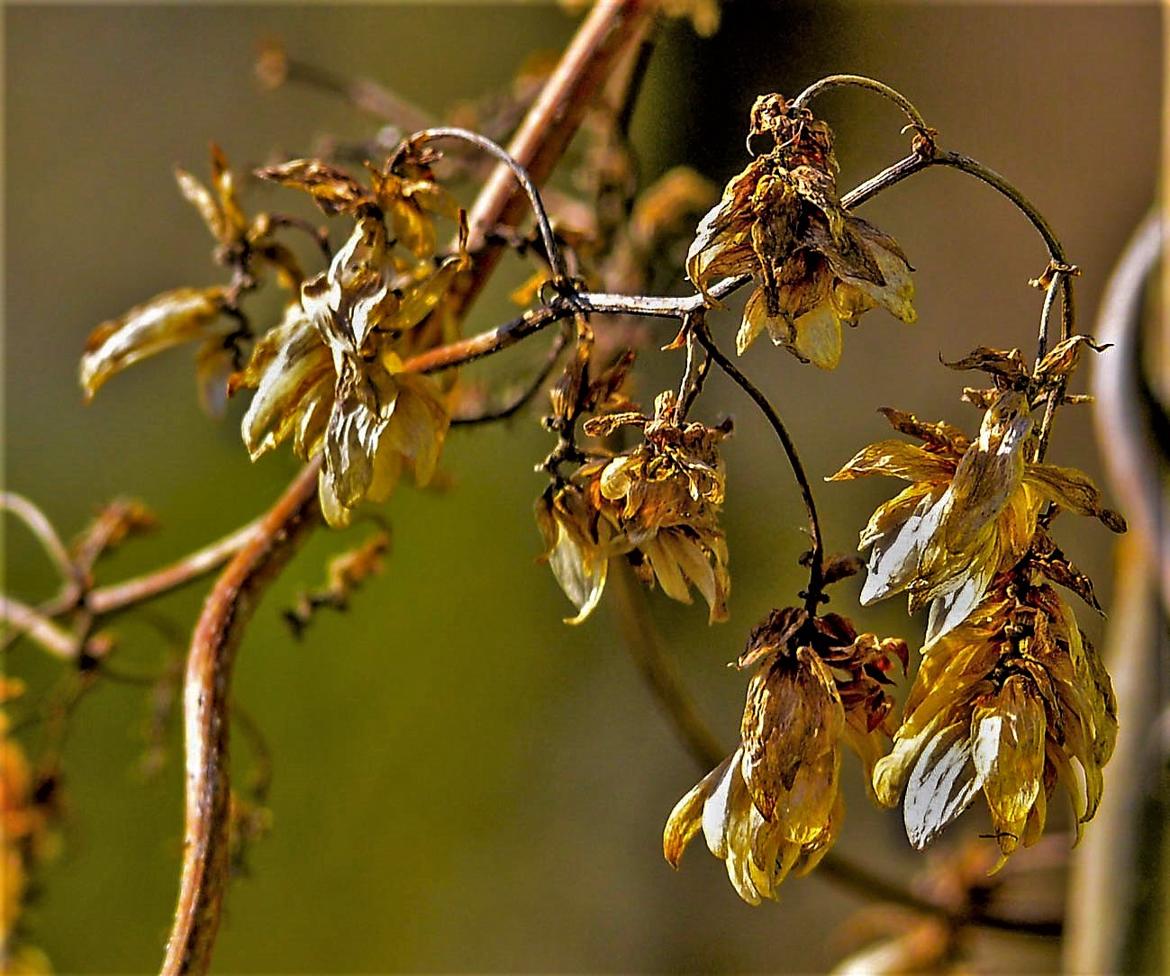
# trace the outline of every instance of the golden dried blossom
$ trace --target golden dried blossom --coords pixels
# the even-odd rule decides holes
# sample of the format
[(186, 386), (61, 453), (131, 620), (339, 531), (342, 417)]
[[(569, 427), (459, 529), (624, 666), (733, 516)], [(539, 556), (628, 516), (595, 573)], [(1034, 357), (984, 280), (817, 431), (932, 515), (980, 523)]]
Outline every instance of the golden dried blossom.
[(891, 754), (877, 764), (873, 781), (879, 802), (893, 807), (904, 793), (903, 810), (908, 837), (914, 846), (922, 848), (967, 808), (981, 789), (985, 797), (1001, 853), (1000, 866), (1019, 845), (1031, 846), (1043, 831), (1048, 803), (1057, 783), (1063, 783), (1071, 798), (1078, 838), (1083, 825), (1095, 815), (1102, 791), (1102, 769), (1112, 753), (1117, 731), (1116, 706), (1108, 674), (1095, 650), (1080, 631), (1072, 612), (1050, 585), (1032, 583), (1025, 577), (1006, 578), (968, 620), (927, 649), (907, 701)]
[[(564, 483), (549, 489), (537, 504), (537, 520), (546, 544), (546, 558), (563, 589), (580, 611), (569, 623), (581, 623), (596, 606), (605, 583), (607, 559), (625, 555), (644, 584), (658, 584), (669, 597), (690, 604), (693, 585), (709, 604), (711, 623), (727, 619), (726, 601), (730, 588), (726, 539), (718, 520), (725, 493), (725, 469), (717, 446), (730, 428), (676, 422), (674, 394), (668, 391), (658, 397), (654, 419), (634, 412), (620, 412), (593, 418), (583, 427), (589, 436), (605, 436), (626, 425), (642, 428), (644, 441), (631, 451), (585, 463)], [(582, 393), (558, 387), (553, 390), (554, 406)], [(606, 394), (592, 385), (591, 397)]]
[[(22, 911), (28, 894), (30, 870), (45, 856), (49, 840), (49, 822), (45, 806), (38, 802), (36, 781), (23, 748), (9, 733), (8, 714), (0, 710), (0, 973), (49, 973), (51, 969), (42, 951), (19, 941), (19, 930)], [(23, 693), (23, 684), (15, 679), (0, 677), (0, 707)]]
[(241, 289), (253, 286), (252, 274), (265, 268), (273, 270), (284, 287), (295, 290), (301, 281), (301, 272), (293, 253), (272, 237), (272, 220), (264, 212), (249, 220), (239, 204), (234, 177), (220, 148), (213, 144), (211, 150), (212, 191), (183, 169), (176, 169), (176, 179), (183, 197), (195, 207), (217, 243), (216, 260), (242, 276), (233, 287), (179, 288), (163, 292), (119, 317), (102, 323), (90, 334), (80, 363), (79, 378), (88, 400), (112, 376), (139, 361), (171, 347), (197, 341), (196, 378), (201, 406), (210, 414), (221, 415), (226, 402), (228, 378), (238, 364), (238, 340), (246, 334), (236, 305)]
[(412, 469), (416, 482), (424, 486), (433, 475), (450, 421), (442, 390), (432, 378), (404, 371), (400, 354), (409, 333), (438, 305), (468, 262), (464, 251), (437, 262), (409, 262), (392, 252), (393, 245), (379, 216), (363, 216), (327, 270), (302, 285), (300, 304), (288, 306), (283, 322), (259, 340), (247, 368), (237, 377), (235, 386), (254, 387), (257, 392), (242, 422), (243, 439), (253, 459), (294, 434), (294, 449), (305, 458), (323, 452), (320, 490), (322, 509), (331, 526), (348, 524), (352, 509), (364, 499), (383, 501), (397, 482), (405, 465)]
[(777, 610), (753, 633), (739, 666), (758, 665), (748, 689), (739, 748), (681, 799), (669, 816), (664, 832), (664, 856), (676, 868), (687, 845), (701, 829), (711, 853), (725, 861), (730, 879), (740, 897), (752, 905), (777, 896), (778, 886), (791, 871), (799, 876), (813, 869), (835, 841), (845, 811), (839, 780), (842, 743), (859, 752), (868, 774), (888, 735), (882, 726), (892, 704), (882, 688), (895, 659), (905, 660), (905, 642), (877, 639), (872, 633), (858, 636), (849, 622), (835, 614), (812, 618), (801, 608)]
[(902, 591), (908, 591), (911, 613), (928, 604), (927, 646), (963, 622), (985, 595), (994, 576), (1018, 563), (1035, 538), (1039, 511), (1050, 502), (1075, 513), (1097, 517), (1113, 531), (1125, 531), (1124, 519), (1103, 506), (1099, 492), (1085, 474), (1072, 468), (1028, 461), (1032, 422), (1027, 394), (1004, 390), (985, 413), (978, 438), (972, 441), (952, 425), (922, 423), (915, 416), (887, 408), (882, 411), (897, 430), (923, 440), (922, 447), (899, 440), (880, 441), (862, 450), (829, 480), (847, 480), (877, 474), (904, 479), (912, 484), (876, 510), (860, 536), (859, 549), (870, 549), (867, 578), (860, 600), (865, 605)]
[(687, 257), (688, 276), (705, 296), (712, 281), (721, 277), (752, 275), (756, 286), (747, 302), (736, 343), (740, 354), (766, 329), (774, 344), (785, 346), (799, 358), (825, 369), (835, 368), (841, 356), (843, 324), (856, 325), (862, 313), (881, 306), (906, 323), (914, 322), (912, 269), (896, 241), (841, 206), (836, 184), (837, 168), (831, 130), (805, 109), (794, 109), (782, 95), (760, 96), (753, 108), (751, 135), (772, 138), (774, 148), (759, 156), (727, 184), (721, 200), (702, 220)]
[[(165, 292), (131, 309), (122, 316), (102, 323), (89, 335), (80, 363), (79, 378), (87, 399), (91, 399), (107, 380), (130, 365), (171, 347), (193, 341), (200, 341), (199, 358), (215, 356), (225, 348), (225, 339), (237, 325), (223, 315), (228, 289), (224, 287), (180, 288)], [(207, 366), (201, 364), (200, 373), (207, 374)]]

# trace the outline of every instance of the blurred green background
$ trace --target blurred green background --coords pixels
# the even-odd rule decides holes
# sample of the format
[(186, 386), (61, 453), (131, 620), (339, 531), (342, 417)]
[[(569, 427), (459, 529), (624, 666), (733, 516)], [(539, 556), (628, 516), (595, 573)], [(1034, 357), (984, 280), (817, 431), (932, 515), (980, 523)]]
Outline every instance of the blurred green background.
[[(676, 876), (660, 857), (663, 819), (698, 774), (642, 685), (605, 608), (580, 629), (561, 625), (568, 606), (537, 554), (531, 506), (543, 483), (531, 470), (550, 445), (530, 413), (497, 428), (453, 432), (444, 458), (453, 486), (440, 494), (401, 489), (387, 507), (395, 542), (386, 572), (357, 596), (348, 615), (322, 613), (299, 644), (279, 619), (299, 588), (321, 584), (326, 557), (368, 532), (318, 533), (265, 599), (240, 653), (235, 688), (274, 750), (273, 833), (252, 850), (251, 875), (232, 884), (216, 956), (218, 972), (506, 971), (821, 971), (842, 953), (841, 924), (862, 902), (817, 877), (788, 883), (780, 903), (753, 910), (738, 901), (717, 861), (696, 848)], [(100, 502), (125, 493), (145, 499), (162, 520), (162, 530), (122, 549), (100, 571), (107, 582), (153, 567), (230, 530), (266, 506), (296, 468), (287, 451), (250, 466), (238, 438), (239, 402), (218, 425), (197, 409), (188, 350), (121, 374), (85, 409), (75, 379), (79, 350), (93, 325), (170, 286), (220, 281), (203, 227), (175, 190), (171, 169), (178, 162), (202, 177), (211, 138), (240, 166), (309, 151), (319, 136), (367, 139), (376, 127), (352, 108), (304, 88), (262, 93), (250, 72), (256, 41), (278, 35), (293, 55), (348, 74), (373, 77), (433, 113), (507, 85), (528, 53), (563, 47), (576, 21), (554, 5), (5, 7), (6, 268), (4, 457), (9, 487), (38, 501), (67, 535), (78, 530)], [(793, 92), (835, 70), (873, 74), (906, 92), (942, 134), (940, 139), (1009, 175), (1043, 209), (1079, 266), (1081, 323), (1088, 323), (1113, 258), (1154, 195), (1161, 33), (1157, 6), (744, 3), (728, 4), (720, 34), (704, 42), (678, 22), (665, 28), (633, 126), (645, 177), (686, 161), (721, 183), (742, 167), (746, 112), (758, 92)], [(787, 417), (812, 473), (824, 476), (886, 429), (875, 408), (886, 403), (973, 427), (979, 415), (957, 399), (966, 378), (938, 365), (981, 344), (1032, 347), (1041, 295), (1026, 286), (1047, 258), (1023, 219), (988, 190), (951, 172), (928, 172), (866, 206), (864, 215), (898, 238), (917, 268), (919, 324), (908, 328), (875, 311), (848, 336), (841, 369), (826, 375), (758, 343), (743, 361)], [(81, 705), (68, 740), (64, 853), (44, 872), (29, 931), (62, 972), (145, 972), (157, 966), (174, 901), (182, 830), (181, 744), (172, 729), (170, 765), (149, 782), (136, 772), (149, 705), (143, 688), (106, 683)], [(743, 398), (716, 377), (697, 409), (706, 419), (735, 415), (726, 524), (732, 555), (732, 622), (708, 629), (705, 610), (650, 596), (651, 609), (704, 712), (729, 744), (737, 728), (745, 680), (726, 667), (758, 618), (799, 589), (803, 517), (776, 445)], [(837, 130), (844, 189), (904, 153), (900, 118), (890, 106), (861, 92), (837, 92), (817, 105)], [(202, 596), (193, 590), (120, 622), (122, 670), (153, 675), (183, 643)], [(869, 808), (852, 767), (843, 852), (906, 877), (915, 867), (897, 816)], [(817, 488), (832, 550), (849, 550), (868, 513), (894, 486), (876, 482)], [(21, 528), (5, 537), (5, 589), (33, 602), (53, 592), (51, 571)], [(1068, 520), (1057, 534), (1109, 602), (1110, 543), (1100, 526)], [(1056, 966), (1052, 944), (982, 935), (974, 951), (1019, 972)], [(1087, 416), (1068, 410), (1057, 425), (1051, 458), (1097, 471)], [(855, 615), (862, 628), (918, 638), (922, 624), (895, 601)], [(22, 644), (7, 664), (40, 690), (58, 674), (36, 649)], [(675, 358), (646, 352), (639, 387), (647, 403), (680, 366)], [(504, 299), (477, 305), (470, 330), (512, 317)], [(850, 613), (859, 584), (839, 586), (834, 605)], [(1059, 889), (1050, 883), (1036, 914), (1059, 910)], [(236, 773), (246, 775), (249, 751), (236, 737)], [(974, 813), (947, 842), (984, 827)], [(732, 315), (715, 322), (730, 341)]]

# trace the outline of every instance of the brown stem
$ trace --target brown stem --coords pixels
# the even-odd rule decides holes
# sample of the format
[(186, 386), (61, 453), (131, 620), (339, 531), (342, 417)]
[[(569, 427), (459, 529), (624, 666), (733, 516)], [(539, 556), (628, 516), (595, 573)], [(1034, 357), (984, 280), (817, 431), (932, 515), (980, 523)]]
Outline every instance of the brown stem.
[(298, 543), (320, 519), (317, 497), (318, 461), (307, 465), (260, 522), (259, 527), (229, 563), (209, 594), (194, 631), (187, 661), (184, 691), (186, 774), (186, 821), (183, 862), (178, 903), (162, 970), (164, 976), (208, 972), (228, 871), (230, 790), (228, 752), (231, 668), (246, 624), (265, 587), (295, 552)]
[(782, 445), (799, 488), (806, 511), (812, 547), (809, 559), (809, 585), (805, 594), (806, 610), (814, 615), (820, 603), (824, 582), (823, 564), (824, 548), (820, 525), (810, 483), (793, 440), (778, 413), (767, 398), (735, 365), (716, 345), (704, 323), (699, 322), (695, 328), (695, 334), (713, 360), (756, 404), (770, 424)]
[(105, 615), (151, 599), (196, 580), (222, 565), (248, 543), (260, 528), (259, 519), (164, 568), (119, 583), (97, 588), (88, 595), (85, 602), (88, 609), (97, 616)]
[(67, 661), (76, 661), (79, 653), (78, 642), (70, 633), (37, 610), (0, 593), (0, 621), (12, 628), (14, 633), (28, 637), (52, 655)]
[[(648, 0), (602, 0), (591, 9), (507, 148), (510, 156), (526, 170), (535, 185), (543, 184), (563, 154), (584, 115), (622, 53), (640, 41), (652, 17), (656, 5)], [(499, 226), (513, 227), (523, 218), (528, 204), (509, 167), (498, 165), (476, 200), (469, 217), (469, 248), (475, 256), (473, 271), (460, 300), (463, 308), (468, 307), (483, 287), (503, 252), (501, 245), (488, 239)]]
[[(259, 530), (234, 557), (215, 584), (194, 632), (188, 660), (184, 704), (187, 739), (187, 801), (185, 850), (178, 905), (162, 971), (165, 976), (207, 972), (217, 929), (228, 864), (229, 783), (227, 762), (230, 667), (250, 609), (262, 588), (291, 556), (295, 542), (320, 519), (317, 503), (317, 460), (306, 467), (261, 521)], [(611, 58), (626, 45), (626, 34), (653, 9), (647, 0), (624, 0), (620, 3), (599, 3), (589, 15), (525, 121), (509, 151), (538, 183), (547, 176), (567, 145), (595, 88), (604, 78)], [(508, 326), (411, 358), (405, 368), (424, 373), (445, 369), (487, 355), (574, 313), (564, 304), (526, 314)], [(504, 166), (482, 192), (472, 212), (481, 237), (501, 224), (511, 224), (523, 210), (524, 200), (510, 184), (510, 171)], [(472, 288), (461, 297), (464, 310), (485, 281), (499, 246), (481, 252)]]

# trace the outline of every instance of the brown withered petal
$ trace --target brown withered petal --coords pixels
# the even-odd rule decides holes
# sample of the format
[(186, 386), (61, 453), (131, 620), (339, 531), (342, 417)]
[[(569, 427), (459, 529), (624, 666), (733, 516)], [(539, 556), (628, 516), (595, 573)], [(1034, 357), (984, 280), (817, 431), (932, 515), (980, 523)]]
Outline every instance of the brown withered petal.
[(1080, 515), (1096, 517), (1113, 532), (1124, 533), (1127, 528), (1125, 519), (1118, 513), (1102, 505), (1100, 492), (1088, 477), (1077, 469), (1041, 463), (1028, 464), (1024, 477), (1025, 484), (1035, 488), (1045, 498), (1068, 510)]
[(345, 172), (316, 159), (297, 159), (278, 165), (256, 169), (256, 177), (309, 193), (324, 213), (331, 215), (342, 213), (356, 216), (375, 202), (372, 194)]
[(953, 362), (943, 362), (947, 367), (958, 371), (979, 370), (1001, 379), (1012, 388), (1023, 389), (1031, 378), (1030, 374), (1019, 349), (1003, 350), (980, 346), (967, 355)]
[(232, 322), (220, 320), (227, 289), (222, 287), (182, 288), (165, 292), (130, 310), (118, 319), (108, 321), (97, 327), (89, 337), (80, 363), (79, 378), (88, 400), (111, 377), (128, 366), (154, 354), (181, 343), (225, 335), (233, 330)]
[(897, 431), (922, 440), (933, 452), (953, 457), (957, 460), (970, 446), (970, 440), (962, 430), (946, 422), (930, 422), (922, 421), (912, 413), (889, 407), (882, 407), (878, 410)]
[(219, 206), (208, 189), (196, 178), (184, 169), (176, 167), (175, 178), (183, 197), (194, 206), (214, 238), (222, 243), (230, 242), (233, 229), (228, 226)]
[(1078, 364), (1082, 349), (1087, 347), (1098, 353), (1110, 348), (1110, 344), (1098, 345), (1090, 335), (1076, 334), (1062, 341), (1046, 354), (1037, 367), (1036, 372), (1037, 383), (1043, 387), (1067, 378), (1075, 369)]

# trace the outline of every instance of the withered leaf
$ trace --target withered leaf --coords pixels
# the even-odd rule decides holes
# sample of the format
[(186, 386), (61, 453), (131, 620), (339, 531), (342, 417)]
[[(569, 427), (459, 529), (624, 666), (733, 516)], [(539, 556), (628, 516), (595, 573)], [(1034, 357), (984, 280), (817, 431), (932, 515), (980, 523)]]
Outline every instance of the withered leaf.
[(362, 210), (376, 204), (374, 195), (345, 172), (316, 159), (298, 159), (281, 164), (256, 170), (256, 175), (260, 178), (309, 193), (321, 209), (328, 215), (342, 213), (356, 215)]
[(1001, 350), (981, 345), (965, 357), (953, 362), (942, 361), (947, 367), (958, 371), (969, 370), (981, 370), (1001, 379), (1014, 388), (1023, 388), (1029, 381), (1030, 375), (1019, 349)]

